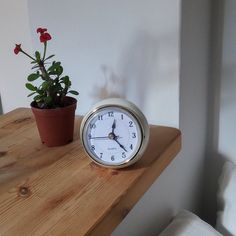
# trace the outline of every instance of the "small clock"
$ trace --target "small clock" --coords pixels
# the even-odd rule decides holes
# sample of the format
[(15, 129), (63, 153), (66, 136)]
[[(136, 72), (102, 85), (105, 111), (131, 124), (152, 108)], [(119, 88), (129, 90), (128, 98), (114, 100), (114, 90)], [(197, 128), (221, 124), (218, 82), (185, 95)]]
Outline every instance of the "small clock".
[(124, 99), (116, 98), (111, 98), (103, 100), (95, 105), (83, 118), (80, 129), (80, 137), (84, 148), (86, 152), (93, 161), (99, 165), (112, 168), (122, 168), (131, 165), (140, 159), (147, 146), (149, 138), (149, 128), (147, 120), (141, 111), (132, 103)]

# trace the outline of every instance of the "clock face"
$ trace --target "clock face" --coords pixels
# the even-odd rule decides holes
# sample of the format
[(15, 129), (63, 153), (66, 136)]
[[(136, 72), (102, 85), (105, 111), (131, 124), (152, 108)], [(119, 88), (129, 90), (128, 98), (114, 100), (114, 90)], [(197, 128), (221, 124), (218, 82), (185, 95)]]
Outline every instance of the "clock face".
[(131, 160), (135, 157), (139, 150), (142, 142), (142, 130), (140, 125), (138, 121), (132, 113), (123, 108), (118, 107), (114, 106), (107, 107), (101, 108), (94, 112), (86, 121), (84, 127), (83, 138), (84, 146), (86, 150), (93, 159), (98, 163), (102, 165), (109, 166), (116, 166), (123, 165)]

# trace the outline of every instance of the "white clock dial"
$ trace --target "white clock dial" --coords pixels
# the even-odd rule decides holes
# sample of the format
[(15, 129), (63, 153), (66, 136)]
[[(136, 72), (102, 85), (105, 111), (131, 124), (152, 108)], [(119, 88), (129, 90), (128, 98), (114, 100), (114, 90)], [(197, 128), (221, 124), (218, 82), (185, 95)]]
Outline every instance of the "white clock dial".
[(99, 163), (103, 165), (108, 165), (113, 166), (121, 165), (129, 161), (134, 157), (139, 150), (142, 140), (142, 132), (140, 128), (140, 125), (135, 117), (129, 112), (124, 109), (116, 107), (108, 107), (102, 108), (94, 114), (90, 116), (85, 125), (85, 130), (83, 139), (84, 143), (86, 149), (93, 158)]
[(116, 98), (110, 98), (101, 101), (94, 105), (84, 117), (81, 123), (80, 132), (80, 137), (84, 148), (90, 158), (98, 164), (105, 167), (118, 168), (122, 168), (131, 165), (140, 159), (147, 146), (149, 138), (149, 128), (147, 120), (141, 111), (132, 103), (124, 99)]

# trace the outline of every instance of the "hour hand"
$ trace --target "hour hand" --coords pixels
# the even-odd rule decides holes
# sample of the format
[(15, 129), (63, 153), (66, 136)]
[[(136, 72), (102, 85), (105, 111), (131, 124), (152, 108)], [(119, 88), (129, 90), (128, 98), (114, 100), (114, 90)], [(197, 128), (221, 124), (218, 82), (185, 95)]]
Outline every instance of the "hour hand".
[(113, 134), (116, 127), (116, 120), (114, 119), (112, 126), (112, 132)]

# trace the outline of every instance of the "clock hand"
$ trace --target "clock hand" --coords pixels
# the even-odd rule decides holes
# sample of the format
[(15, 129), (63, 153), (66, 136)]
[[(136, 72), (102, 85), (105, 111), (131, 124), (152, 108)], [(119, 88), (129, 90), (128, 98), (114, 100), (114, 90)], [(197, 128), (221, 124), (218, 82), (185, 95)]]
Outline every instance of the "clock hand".
[(117, 139), (121, 137), (115, 135), (114, 132), (114, 130), (116, 126), (116, 121), (115, 118), (112, 126), (112, 132), (108, 135), (109, 139), (114, 140), (116, 142), (117, 142), (118, 145), (127, 152), (127, 150), (125, 148)]
[(112, 126), (112, 132), (108, 135), (109, 139), (113, 139), (116, 143), (117, 141), (117, 143), (121, 148), (127, 152), (126, 148), (117, 140), (119, 137), (120, 136), (116, 136), (114, 132), (114, 131), (116, 127), (116, 120), (114, 119)]
[(90, 137), (90, 139), (109, 139), (109, 137), (107, 136), (103, 137)]
[(116, 120), (114, 119), (112, 126), (112, 132), (114, 135), (114, 131), (116, 127)]
[[(110, 139), (110, 137), (109, 136), (105, 136), (103, 137), (90, 137), (90, 139), (102, 139), (100, 140), (105, 139)], [(117, 136), (117, 139), (122, 137)]]
[(115, 136), (113, 140), (118, 143), (119, 146), (127, 152), (126, 148), (117, 140), (118, 136)]

